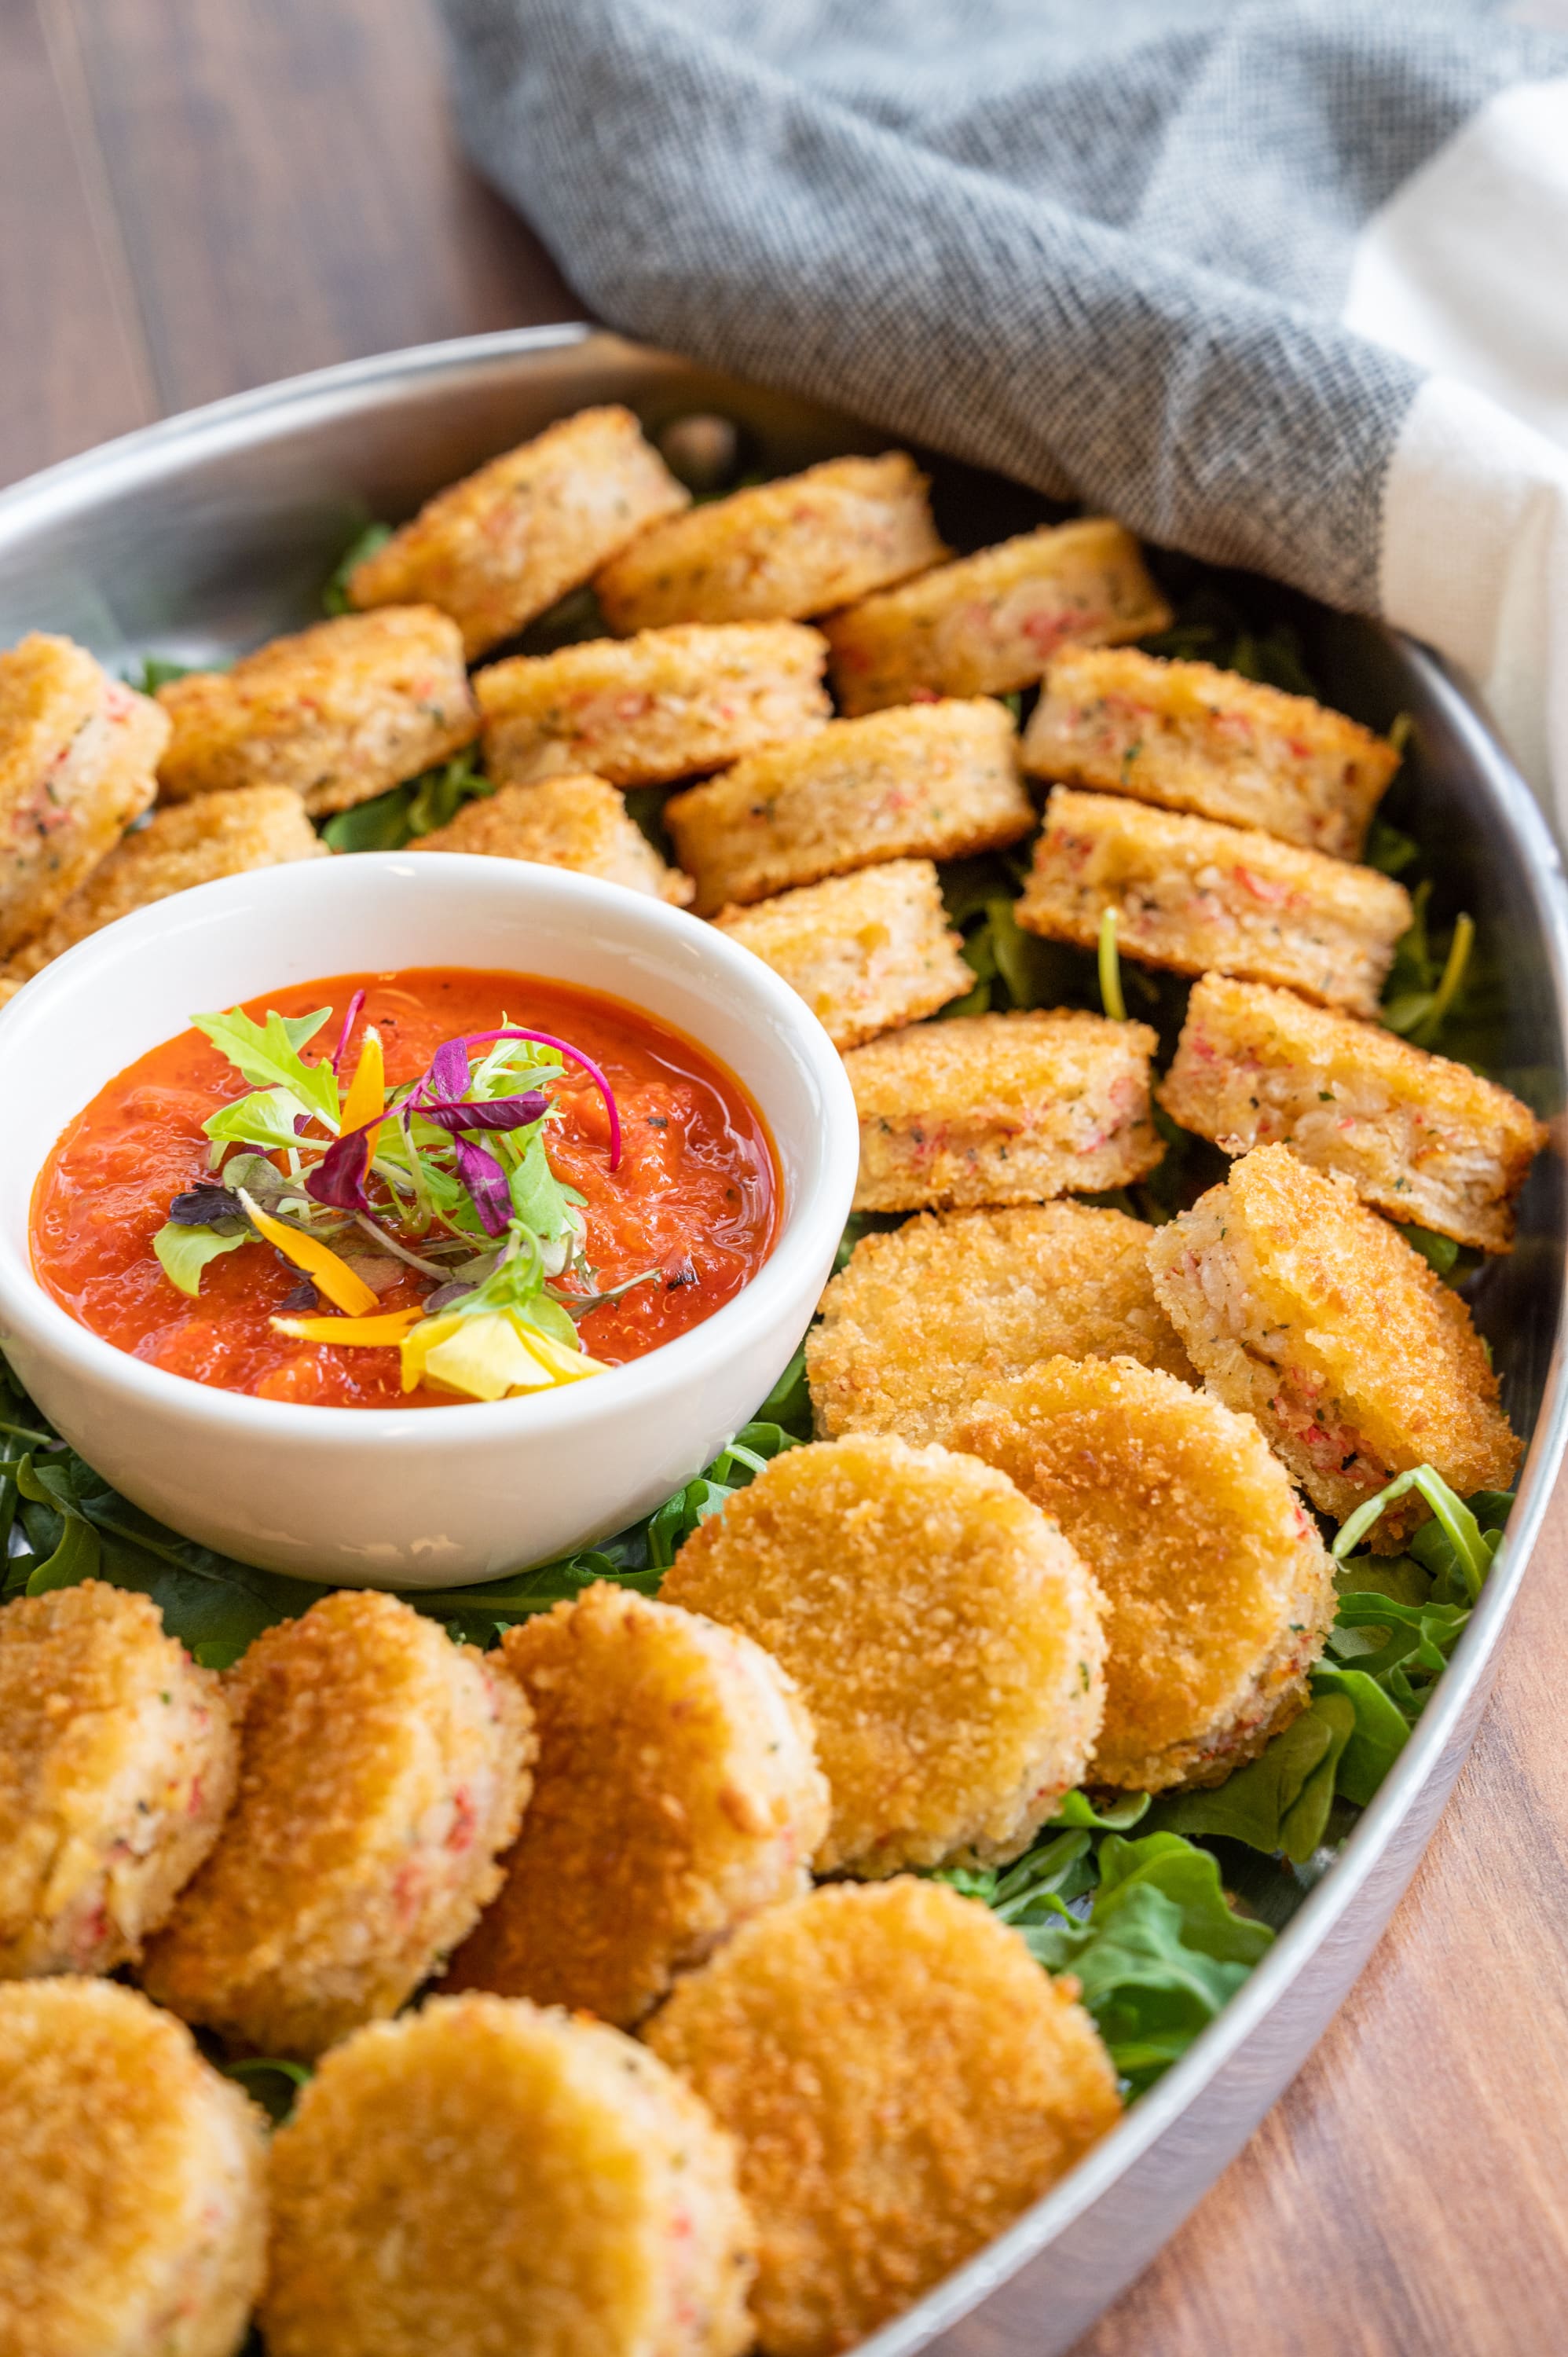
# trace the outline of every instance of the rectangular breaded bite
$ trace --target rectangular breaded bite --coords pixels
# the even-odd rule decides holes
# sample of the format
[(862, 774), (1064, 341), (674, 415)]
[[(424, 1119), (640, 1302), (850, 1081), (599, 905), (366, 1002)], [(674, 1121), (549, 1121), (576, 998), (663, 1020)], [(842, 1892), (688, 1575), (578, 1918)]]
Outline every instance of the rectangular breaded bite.
[(891, 452), (876, 457), (851, 457), (829, 460), (792, 476), (741, 490), (652, 527), (597, 572), (595, 587), (610, 628), (619, 634), (671, 623), (809, 619), (941, 562), (950, 554), (937, 534), (929, 506), (927, 479), (906, 453)]
[(1307, 697), (1294, 695), (1199, 662), (1160, 660), (1133, 649), (1072, 646), (1053, 658), (1023, 743), (1024, 766), (1031, 773), (1272, 834), (1283, 840), (1348, 860), (1359, 856), (1375, 807), (1400, 764), (1395, 747), (1359, 724)]
[(117, 844), (126, 827), (148, 808), (156, 794), (156, 768), (168, 734), (168, 723), (155, 703), (109, 676), (89, 652), (65, 637), (34, 632), (0, 655), (0, 956), (37, 935)]
[(896, 1230), (862, 1237), (844, 1269), (829, 1282), (806, 1343), (806, 1366), (817, 1436), (830, 1440), (850, 1432), (896, 1434), (913, 1445), (945, 1444), (995, 1383), (1026, 1374), (1047, 1358), (1132, 1358), (1190, 1383), (1195, 1373), (1172, 1325), (1155, 1297), (1145, 1258), (1153, 1228), (1117, 1211), (1058, 1201), (921, 1215)]
[(832, 680), (842, 710), (852, 716), (930, 695), (1000, 694), (1032, 685), (1063, 643), (1113, 644), (1167, 629), (1172, 615), (1147, 572), (1136, 539), (1112, 519), (1095, 518), (1036, 529), (877, 593), (827, 618), (822, 625), (832, 650)]
[(312, 815), (326, 815), (371, 798), (450, 758), (478, 736), (480, 716), (468, 684), (458, 629), (446, 616), (429, 605), (389, 608), (369, 614), (340, 617), (264, 644), (225, 673), (194, 673), (160, 687), (157, 698), (173, 726), (158, 771), (162, 799), (174, 802), (204, 792), (266, 784), (292, 787)]
[(1119, 948), (1134, 959), (1191, 975), (1213, 971), (1283, 986), (1365, 1017), (1374, 1016), (1397, 942), (1412, 922), (1412, 904), (1402, 887), (1378, 872), (1280, 842), (1265, 834), (1161, 811), (1123, 798), (1058, 788), (1052, 791), (1016, 918), (1022, 926), (1042, 935), (1090, 947), (1098, 942), (1103, 912), (1115, 909)]
[(905, 859), (805, 887), (746, 909), (725, 909), (715, 920), (719, 928), (765, 960), (807, 1003), (841, 1051), (856, 1046), (883, 1032), (916, 1022), (973, 988), (974, 974), (961, 954), (961, 942), (948, 924), (936, 867), (929, 861)]
[[(1385, 1219), (1359, 1200), (1348, 1178), (1314, 1169), (1282, 1144), (1255, 1148), (1190, 1211), (1155, 1232), (1147, 1252), (1155, 1291), (1208, 1388), (1233, 1408), (1251, 1413), (1277, 1453), (1319, 1510), (1341, 1521), (1398, 1472), (1428, 1463), (1462, 1496), (1509, 1485), (1521, 1450), (1499, 1405), (1497, 1382), (1466, 1307)], [(1392, 1552), (1429, 1511), (1412, 1495), (1380, 1518), (1371, 1544)]]
[(1520, 1099), (1459, 1064), (1415, 1047), (1384, 1028), (1310, 1005), (1293, 994), (1211, 974), (1194, 985), (1173, 1065), (1157, 1094), (1172, 1119), (1239, 1156), (1260, 1145), (1283, 1143), (1315, 1168), (1344, 1173), (1365, 1200), (1391, 1215), (1490, 1253), (1507, 1253), (1513, 1238), (1513, 1201), (1548, 1136), (1544, 1127)]
[(357, 608), (428, 602), (456, 621), (469, 660), (521, 630), (570, 591), (579, 587), (642, 530), (687, 508), (691, 497), (644, 436), (636, 416), (622, 405), (588, 408), (557, 423), (440, 492), (349, 576), (349, 597)]
[(799, 624), (783, 623), (676, 626), (640, 633), (628, 640), (597, 640), (567, 646), (547, 656), (514, 658), (479, 671), (473, 683), (483, 717), (487, 772), (503, 782), (528, 782), (560, 772), (592, 772), (620, 787), (661, 782), (717, 769), (759, 748), (810, 734), (831, 717), (832, 706), (821, 683), (827, 647), (820, 633)]
[(528, 861), (598, 877), (682, 907), (691, 899), (691, 879), (666, 865), (627, 811), (622, 794), (598, 776), (578, 774), (548, 778), (532, 784), (502, 785), (492, 796), (469, 802), (448, 824), (416, 840), (409, 848), (423, 852), (464, 853)]
[(1068, 1192), (1094, 1192), (1127, 1185), (1150, 1171), (1164, 1156), (1150, 1110), (1150, 1065), (1157, 1036), (1145, 1025), (1067, 1009), (961, 1017), (910, 1027), (851, 1051), (843, 1058), (860, 1118), (860, 1168), (854, 1209), (884, 1211), (1043, 1201)]
[(697, 879), (697, 912), (711, 915), (730, 902), (745, 905), (822, 878), (902, 857), (948, 858), (1012, 844), (1032, 830), (1035, 814), (1017, 772), (1015, 731), (1005, 707), (989, 698), (929, 703), (827, 725), (808, 737), (747, 757), (716, 777), (671, 799), (663, 813), (683, 866)]

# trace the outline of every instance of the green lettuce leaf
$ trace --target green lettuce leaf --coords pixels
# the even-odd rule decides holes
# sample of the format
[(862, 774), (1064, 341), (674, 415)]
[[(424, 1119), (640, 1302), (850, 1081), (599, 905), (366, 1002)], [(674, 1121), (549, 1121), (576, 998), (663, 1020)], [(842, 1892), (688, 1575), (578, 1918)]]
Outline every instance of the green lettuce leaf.
[(289, 1088), (278, 1087), (252, 1092), (228, 1103), (203, 1123), (204, 1133), (214, 1144), (242, 1144), (268, 1152), (297, 1146), (296, 1118), (308, 1116), (314, 1112)]
[(381, 522), (370, 522), (361, 527), (351, 539), (323, 588), (322, 608), (328, 617), (338, 617), (353, 611), (348, 594), (348, 578), (359, 565), (381, 548), (392, 536), (392, 527)]
[(199, 1297), (201, 1275), (211, 1261), (253, 1240), (248, 1228), (232, 1234), (223, 1234), (209, 1227), (179, 1224), (166, 1222), (153, 1237), (153, 1250), (166, 1276), (183, 1293), (192, 1297)]
[(329, 1018), (332, 1009), (326, 1006), (310, 1015), (287, 1018), (270, 1009), (263, 1025), (238, 1009), (193, 1017), (193, 1022), (252, 1086), (263, 1091), (285, 1090), (334, 1131), (338, 1128), (339, 1109), (338, 1082), (328, 1060), (307, 1066), (299, 1053)]

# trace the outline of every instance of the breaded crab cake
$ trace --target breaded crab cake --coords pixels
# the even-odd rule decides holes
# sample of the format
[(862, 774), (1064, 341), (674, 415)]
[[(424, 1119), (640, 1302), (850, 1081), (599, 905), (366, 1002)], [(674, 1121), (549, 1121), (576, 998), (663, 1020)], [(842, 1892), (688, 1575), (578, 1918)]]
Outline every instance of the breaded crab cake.
[(628, 812), (622, 794), (600, 778), (584, 774), (546, 778), (534, 784), (503, 785), (492, 795), (469, 801), (446, 825), (417, 839), (409, 848), (427, 852), (456, 852), (523, 860), (596, 877), (682, 907), (692, 899), (692, 880), (664, 862)]
[[(1188, 1211), (1157, 1232), (1148, 1252), (1155, 1289), (1210, 1390), (1252, 1417), (1317, 1508), (1341, 1521), (1398, 1472), (1428, 1463), (1461, 1495), (1509, 1485), (1521, 1450), (1499, 1403), (1497, 1380), (1466, 1307), (1388, 1222), (1359, 1201), (1349, 1179), (1312, 1168), (1283, 1144), (1249, 1153)], [(1392, 1552), (1430, 1511), (1414, 1493), (1382, 1514), (1370, 1538), (1373, 1547)]]
[(887, 1030), (918, 1021), (973, 987), (974, 975), (947, 920), (936, 866), (929, 860), (898, 860), (805, 887), (746, 908), (727, 908), (714, 920), (721, 930), (765, 960), (805, 1000), (842, 1052)]
[(1016, 1856), (1082, 1776), (1101, 1718), (1103, 1641), (1098, 1592), (1078, 1556), (1056, 1527), (998, 1473), (939, 1447), (914, 1450), (896, 1437), (856, 1436), (788, 1450), (693, 1533), (663, 1582), (663, 1598), (746, 1632), (785, 1666), (810, 1708), (832, 1799), (832, 1822), (815, 1867), (874, 1876), (955, 1858), (998, 1862)]
[(833, 2357), (911, 2305), (924, 2291), (994, 2239), (1119, 2121), (1116, 2073), (1071, 1979), (1051, 1979), (1015, 1932), (979, 1904), (942, 1886), (903, 1877), (875, 1888), (832, 1887), (754, 1921), (707, 1966), (683, 1982), (643, 2033), (655, 2052), (689, 2081), (739, 2144), (741, 2189), (758, 2222), (758, 2274), (752, 2303), (763, 2357)]
[(0, 2145), (6, 2189), (0, 2209), (0, 2357), (234, 2357), (263, 2279), (266, 2231), (263, 2118), (240, 2090), (201, 2058), (187, 2028), (133, 1991), (108, 1981), (60, 1978), (0, 1986)]
[(808, 1888), (808, 1863), (828, 1828), (828, 1786), (816, 1764), (811, 1727), (793, 1684), (762, 1649), (738, 1631), (604, 1582), (506, 1632), (503, 1656), (532, 1709), (539, 1747), (532, 1798), (500, 1891), (453, 1961), (446, 1984), (587, 2010), (628, 2028), (666, 1994), (676, 1973), (701, 1962), (741, 1921)]
[(145, 1939), (166, 1922), (179, 1892), (210, 1851), (234, 1792), (238, 1748), (216, 1673), (196, 1666), (180, 1644), (164, 1633), (160, 1611), (144, 1596), (91, 1580), (38, 1596), (20, 1596), (0, 1611), (0, 1978), (63, 1972), (106, 1972), (140, 1955)]
[(534, 1744), (521, 1690), (472, 1647), (454, 1645), (438, 1624), (384, 1593), (341, 1590), (260, 1635), (225, 1682), (242, 1745), (239, 1797), (217, 1848), (148, 1952), (140, 1975), (152, 1996), (239, 2048), (310, 2058), (361, 2023), (393, 2012), (465, 1936), (501, 1878), (497, 1856), (517, 1835)]
[(434, 1999), (399, 2021), (362, 2029), (328, 2055), (273, 2144), (270, 2276), (261, 2316), (270, 2357), (736, 2357), (753, 2342), (745, 2300), (753, 2272), (753, 2230), (736, 2188), (734, 2144), (675, 2073), (608, 2025), (490, 1995)]
[(956, 1443), (1004, 1471), (1061, 1527), (1091, 1571), (1106, 1601), (1106, 1711), (1089, 1779), (1133, 1792), (1219, 1781), (1305, 1706), (1307, 1671), (1320, 1653), (1337, 1608), (1331, 1562), (1317, 1531), (1251, 1419), (1164, 1373), (1129, 1359), (1073, 1361), (1059, 1357), (992, 1391), (956, 1430)]

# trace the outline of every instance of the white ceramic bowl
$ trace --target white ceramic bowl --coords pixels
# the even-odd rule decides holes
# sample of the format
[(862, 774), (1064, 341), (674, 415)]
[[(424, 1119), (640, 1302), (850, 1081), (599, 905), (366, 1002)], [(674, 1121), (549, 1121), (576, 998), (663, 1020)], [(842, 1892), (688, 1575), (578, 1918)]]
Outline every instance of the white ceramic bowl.
[[(47, 968), (0, 1014), (0, 1340), (41, 1410), (124, 1494), (183, 1534), (260, 1566), (340, 1585), (443, 1587), (489, 1579), (594, 1542), (647, 1512), (712, 1458), (750, 1415), (785, 1367), (812, 1313), (851, 1203), (857, 1157), (857, 1119), (841, 1060), (806, 1006), (759, 960), (698, 920), (619, 887), (506, 859), (382, 853), (273, 868), (207, 885), (121, 920)], [(192, 1014), (334, 973), (446, 964), (530, 973), (600, 991), (642, 1008), (707, 1049), (747, 1087), (771, 1129), (784, 1178), (781, 1230), (773, 1254), (747, 1286), (705, 1322), (639, 1361), (563, 1392), (424, 1413), (294, 1405), (226, 1393), (142, 1363), (77, 1324), (38, 1286), (30, 1271), (27, 1212), (38, 1171), (63, 1127), (102, 1086), (141, 1054), (187, 1028)]]

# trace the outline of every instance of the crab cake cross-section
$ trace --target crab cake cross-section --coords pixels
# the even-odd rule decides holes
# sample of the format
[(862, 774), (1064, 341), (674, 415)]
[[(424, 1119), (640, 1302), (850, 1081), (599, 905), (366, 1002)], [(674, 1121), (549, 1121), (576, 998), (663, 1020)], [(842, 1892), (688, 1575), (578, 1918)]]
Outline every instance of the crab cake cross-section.
[(841, 1051), (857, 1046), (886, 1030), (916, 1022), (973, 988), (974, 975), (947, 920), (935, 865), (927, 860), (899, 860), (809, 886), (745, 909), (727, 909), (714, 920), (722, 931), (765, 960), (807, 1003)]
[(923, 2292), (993, 2240), (1117, 2123), (1121, 2109), (1112, 2065), (1070, 1979), (1053, 1980), (1034, 1960), (1020, 1935), (976, 1902), (940, 1885), (902, 1878), (874, 1888), (831, 1887), (750, 1923), (713, 1962), (682, 1984), (644, 2033), (652, 2049), (690, 2082), (739, 2143), (741, 2188), (758, 2222), (758, 2273), (753, 2305), (763, 2357), (833, 2357), (913, 2304)]
[[(1341, 1522), (1396, 1473), (1430, 1464), (1460, 1496), (1509, 1486), (1521, 1449), (1499, 1404), (1497, 1381), (1466, 1307), (1388, 1222), (1359, 1201), (1348, 1178), (1314, 1169), (1283, 1145), (1257, 1147), (1188, 1211), (1157, 1232), (1148, 1252), (1155, 1289), (1209, 1389), (1235, 1408), (1252, 1415), (1273, 1448), (1320, 1510)], [(1381, 1515), (1370, 1544), (1391, 1552), (1429, 1513), (1413, 1494)]]
[(87, 651), (63, 637), (34, 632), (0, 655), (0, 957), (38, 931), (115, 845), (126, 827), (150, 806), (156, 791), (156, 770), (169, 733), (167, 719), (152, 701), (111, 678)]
[(468, 802), (447, 824), (418, 839), (408, 847), (420, 852), (455, 852), (517, 859), (594, 876), (682, 907), (692, 899), (691, 879), (664, 862), (626, 808), (623, 795), (602, 779), (585, 774), (547, 778), (531, 785), (503, 785), (493, 795)]
[(993, 1863), (1015, 1857), (1082, 1775), (1101, 1718), (1102, 1641), (1098, 1595), (1079, 1559), (1054, 1525), (997, 1473), (939, 1447), (914, 1450), (896, 1437), (854, 1436), (786, 1451), (688, 1538), (662, 1586), (662, 1598), (749, 1634), (791, 1674), (811, 1716), (833, 1812), (815, 1867), (874, 1876), (955, 1857)]
[(1358, 858), (1375, 807), (1399, 766), (1400, 754), (1389, 741), (1318, 703), (1197, 662), (1160, 660), (1134, 650), (1072, 647), (1054, 658), (1026, 736), (1022, 758), (1033, 774), (1269, 833), (1294, 844), (1347, 859)]
[(811, 1727), (791, 1680), (744, 1634), (603, 1582), (505, 1634), (504, 1663), (530, 1699), (539, 1746), (532, 1798), (499, 1895), (453, 1960), (447, 1987), (477, 1987), (587, 2011), (628, 2028), (665, 1995), (676, 1973), (699, 1963), (745, 1918), (805, 1889), (810, 1861), (828, 1827), (828, 1786), (816, 1764)]
[(1491, 1253), (1508, 1252), (1513, 1235), (1513, 1203), (1548, 1134), (1520, 1099), (1464, 1066), (1419, 1049), (1385, 1029), (1309, 1005), (1291, 993), (1209, 974), (1193, 987), (1174, 1063), (1157, 1094), (1173, 1119), (1237, 1156), (1265, 1144), (1283, 1143), (1312, 1166), (1348, 1176), (1363, 1198), (1389, 1214)]
[(686, 508), (690, 497), (647, 440), (630, 410), (612, 404), (579, 411), (435, 495), (411, 522), (354, 568), (349, 582), (349, 601), (360, 609), (422, 601), (438, 608), (459, 625), (469, 661), (516, 632), (573, 590), (649, 526)]
[(14, 1599), (0, 1618), (0, 1978), (60, 1972), (108, 1972), (140, 1954), (213, 1846), (235, 1788), (237, 1750), (217, 1674), (199, 1667), (165, 1630), (151, 1599), (89, 1579), (70, 1587)]
[(881, 1211), (1043, 1201), (1068, 1191), (1095, 1192), (1129, 1184), (1160, 1163), (1164, 1150), (1152, 1121), (1149, 1071), (1157, 1036), (1144, 1024), (1112, 1020), (1080, 1009), (966, 1016), (909, 1028), (854, 1049), (844, 1058), (860, 1119), (860, 1166), (854, 1209)]
[(806, 618), (819, 615), (939, 562), (949, 554), (931, 522), (926, 479), (907, 454), (895, 452), (876, 457), (853, 457), (832, 459), (798, 474), (733, 492), (652, 527), (599, 572), (594, 584), (611, 629), (620, 634), (666, 624)]
[(932, 695), (1002, 694), (1031, 685), (1040, 678), (1052, 653), (1066, 641), (1107, 643), (1142, 637), (1169, 627), (1171, 612), (1148, 576), (1136, 541), (1119, 524), (1102, 517), (1038, 529), (941, 566), (832, 615), (823, 625), (831, 648), (833, 683), (843, 709), (851, 716)]
[(360, 2024), (393, 2012), (466, 1935), (501, 1879), (497, 1857), (517, 1835), (534, 1746), (526, 1702), (516, 1684), (472, 1647), (454, 1645), (438, 1625), (387, 1594), (341, 1590), (259, 1636), (225, 1683), (242, 1739), (240, 1793), (216, 1849), (147, 1953), (140, 1977), (157, 2000), (242, 2049), (311, 2058)]
[(1009, 713), (993, 699), (980, 698), (931, 703), (828, 724), (806, 737), (746, 757), (715, 778), (672, 798), (664, 812), (682, 866), (697, 878), (697, 912), (710, 916), (729, 902), (747, 904), (792, 888), (902, 857), (950, 858), (1005, 846), (1030, 832), (1035, 817), (1016, 769), (1016, 737)]
[(738, 2357), (753, 2344), (745, 2300), (754, 2269), (752, 2226), (736, 2188), (735, 2145), (682, 2080), (643, 2048), (606, 2024), (489, 1995), (434, 1999), (399, 2021), (363, 2029), (328, 2055), (272, 2145), (270, 2277), (261, 2316), (270, 2357)]
[(1402, 886), (1375, 871), (1280, 842), (1269, 834), (1158, 810), (1123, 798), (1057, 787), (1050, 795), (1031, 871), (1016, 910), (1019, 924), (1043, 936), (1093, 947), (1107, 909), (1116, 912), (1119, 948), (1134, 959), (1191, 975), (1212, 970), (1297, 990), (1313, 998), (1371, 1017), (1397, 942), (1412, 920), (1412, 902)]
[(1336, 1609), (1331, 1562), (1316, 1529), (1250, 1418), (1133, 1360), (1056, 1360), (993, 1390), (957, 1429), (956, 1443), (1000, 1469), (1058, 1523), (1090, 1568), (1104, 1596), (1108, 1645), (1105, 1714), (1090, 1779), (1135, 1792), (1220, 1781), (1305, 1706), (1307, 1670), (1321, 1652)]
[(263, 2273), (266, 2233), (264, 2130), (260, 2112), (200, 2056), (188, 2029), (131, 1990), (108, 1981), (60, 1978), (0, 1986), (0, 2151), (5, 2158), (6, 2194), (0, 2210), (0, 2353), (12, 2357), (236, 2357)]
[(863, 1236), (844, 1269), (830, 1282), (806, 1343), (806, 1365), (818, 1435), (832, 1439), (848, 1432), (894, 1433), (914, 1445), (949, 1442), (954, 1426), (993, 1383), (1023, 1373), (1045, 1359), (1130, 1356), (1189, 1382), (1196, 1378), (1173, 1327), (1156, 1300), (1145, 1261), (1152, 1228), (1114, 1210), (1058, 1202), (920, 1216), (894, 1231)]

